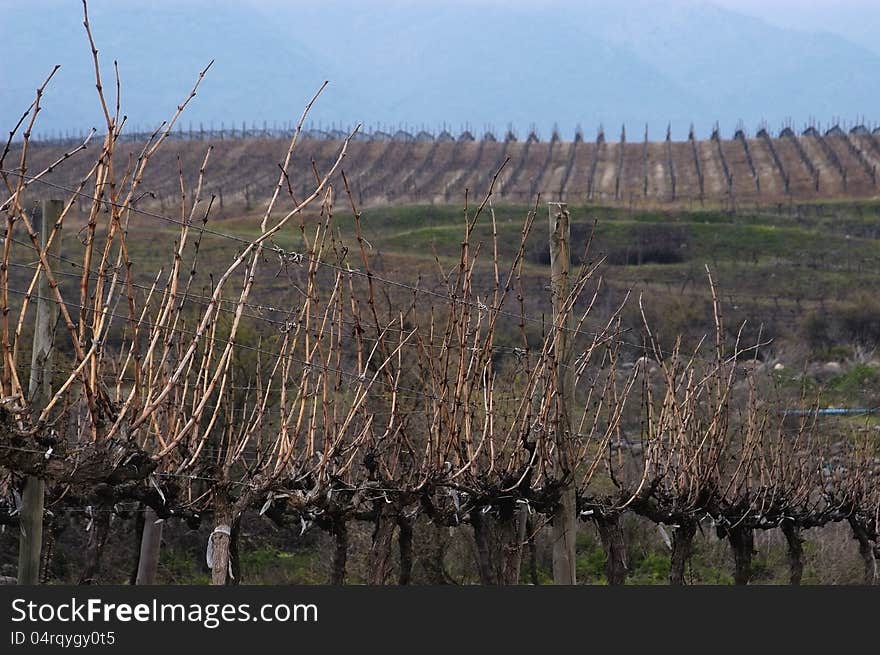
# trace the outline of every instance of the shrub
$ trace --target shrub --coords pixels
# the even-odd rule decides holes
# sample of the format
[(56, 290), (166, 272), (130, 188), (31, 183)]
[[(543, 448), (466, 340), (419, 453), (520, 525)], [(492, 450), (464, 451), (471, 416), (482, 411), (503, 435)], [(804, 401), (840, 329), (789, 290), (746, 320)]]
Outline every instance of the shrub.
[(839, 311), (837, 318), (844, 336), (849, 341), (869, 348), (880, 344), (880, 302), (871, 294), (861, 293), (852, 301), (845, 304)]

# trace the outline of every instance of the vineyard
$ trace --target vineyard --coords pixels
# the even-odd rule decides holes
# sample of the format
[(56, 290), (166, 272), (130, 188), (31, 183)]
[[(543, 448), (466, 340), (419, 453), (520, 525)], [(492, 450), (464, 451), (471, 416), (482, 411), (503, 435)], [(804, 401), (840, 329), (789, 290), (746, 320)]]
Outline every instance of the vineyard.
[[(208, 68), (166, 124), (149, 135), (127, 136), (121, 108), (111, 100), (85, 13), (105, 134), (61, 145), (31, 143), (48, 77), (0, 152), (5, 228), (0, 276), (0, 573), (19, 583), (303, 582), (341, 584), (624, 584), (628, 579), (675, 584), (766, 582), (755, 553), (781, 547), (785, 582), (880, 582), (880, 467), (877, 302), (855, 292), (878, 282), (877, 206), (859, 197), (875, 195), (879, 136), (863, 129), (837, 130), (676, 142), (583, 141), (407, 137), (359, 139), (357, 131), (319, 140), (302, 128), (321, 90), (285, 140), (197, 134), (182, 139), (176, 128)], [(805, 342), (801, 369), (779, 360)], [(831, 575), (832, 561), (856, 561), (857, 571)], [(668, 204), (676, 219), (633, 210)], [(707, 572), (704, 554), (713, 547), (718, 561)], [(766, 210), (777, 205), (786, 211), (768, 220)]]
[[(731, 209), (770, 207), (783, 203), (877, 196), (877, 170), (880, 159), (880, 128), (871, 130), (861, 125), (845, 130), (836, 125), (824, 131), (811, 126), (799, 134), (789, 127), (772, 137), (765, 127), (749, 138), (741, 128), (728, 140), (716, 130), (708, 140), (698, 140), (691, 131), (687, 140), (650, 141), (647, 129), (642, 139), (628, 138), (625, 128), (614, 138), (600, 130), (595, 140), (585, 140), (580, 132), (568, 143), (554, 133), (550, 141), (541, 141), (533, 131), (522, 141), (509, 132), (503, 140), (488, 132), (478, 139), (468, 132), (455, 136), (445, 130), (438, 134), (376, 131), (354, 136), (348, 147), (347, 160), (352, 191), (360, 206), (425, 203), (444, 204), (459, 201), (465, 189), (483, 193), (493, 174), (504, 164), (494, 196), (501, 202), (528, 204), (538, 196), (548, 201), (634, 207), (683, 207), (720, 206)], [(276, 171), (263, 164), (281, 159), (291, 130), (242, 127), (238, 130), (193, 130), (173, 132), (143, 183), (151, 195), (142, 201), (165, 207), (173, 203), (178, 191), (178, 159), (192, 186), (204, 144), (211, 143), (220, 162), (207, 188), (224, 205), (249, 208), (272, 191)], [(303, 130), (298, 158), (305, 166), (314, 161), (317, 172), (331, 166), (344, 134), (338, 131)], [(47, 165), (79, 142), (69, 139), (35, 143), (31, 156), (36, 168)], [(73, 162), (46, 178), (68, 186), (87, 172)], [(120, 161), (132, 154), (150, 135), (134, 133), (120, 139), (118, 154)], [(299, 197), (308, 192), (308, 181), (302, 179), (293, 190)]]

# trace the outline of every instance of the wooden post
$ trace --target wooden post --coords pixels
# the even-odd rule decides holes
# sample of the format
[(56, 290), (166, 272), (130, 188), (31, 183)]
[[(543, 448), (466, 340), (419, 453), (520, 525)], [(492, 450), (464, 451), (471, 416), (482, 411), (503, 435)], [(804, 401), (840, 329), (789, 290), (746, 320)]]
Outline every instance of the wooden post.
[(224, 586), (230, 583), (229, 575), (230, 567), (232, 532), (233, 526), (233, 513), (232, 504), (227, 496), (228, 489), (223, 489), (215, 496), (214, 505), (215, 509), (214, 524), (214, 529), (209, 538), (212, 545), (212, 558), (208, 563), (212, 571), (212, 585)]
[(566, 306), (571, 287), (569, 276), (571, 263), (570, 256), (570, 235), (569, 214), (565, 203), (550, 203), (549, 210), (551, 281), (554, 328), (553, 359), (555, 390), (555, 462), (557, 479), (560, 484), (560, 501), (554, 513), (552, 523), (553, 551), (553, 575), (555, 584), (576, 584), (575, 563), (576, 517), (576, 505), (571, 424), (574, 384), (571, 331), (573, 323), (571, 306)]
[[(28, 392), (30, 411), (37, 415), (48, 403), (51, 397), (52, 365), (55, 327), (59, 312), (57, 304), (50, 299), (50, 290), (46, 275), (41, 272), (38, 283), (32, 358)], [(21, 532), (19, 550), (18, 583), (24, 585), (39, 584), (40, 560), (42, 541), (44, 498), (44, 480), (29, 475), (25, 482), (20, 519)], [(49, 236), (61, 216), (64, 203), (58, 200), (47, 200), (42, 202), (42, 212), (40, 233), (41, 249), (46, 249)], [(60, 229), (54, 237), (50, 253), (56, 255), (60, 254), (61, 234)]]
[(157, 523), (158, 517), (155, 511), (151, 508), (145, 508), (144, 523), (140, 546), (136, 585), (151, 585), (155, 584), (159, 560), (163, 523)]

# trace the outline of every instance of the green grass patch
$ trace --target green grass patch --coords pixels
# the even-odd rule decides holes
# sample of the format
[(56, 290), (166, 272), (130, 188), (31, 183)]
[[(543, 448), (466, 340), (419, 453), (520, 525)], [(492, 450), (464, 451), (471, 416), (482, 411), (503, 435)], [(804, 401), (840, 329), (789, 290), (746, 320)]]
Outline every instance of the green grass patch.
[(877, 391), (880, 374), (877, 369), (865, 364), (859, 364), (844, 374), (835, 377), (830, 380), (828, 385), (831, 390), (845, 396), (857, 395), (868, 392)]
[(247, 584), (258, 584), (278, 585), (298, 584), (309, 585), (324, 584), (328, 581), (318, 565), (318, 553), (313, 551), (287, 552), (268, 546), (254, 549), (246, 549), (241, 556), (241, 567), (244, 580)]

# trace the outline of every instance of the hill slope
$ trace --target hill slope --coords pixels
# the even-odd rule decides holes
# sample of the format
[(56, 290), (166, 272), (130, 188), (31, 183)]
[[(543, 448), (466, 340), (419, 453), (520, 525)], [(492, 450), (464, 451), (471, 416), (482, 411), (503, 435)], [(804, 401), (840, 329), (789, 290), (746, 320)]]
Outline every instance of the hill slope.
[[(504, 165), (494, 191), (500, 201), (529, 204), (538, 199), (633, 207), (682, 206), (723, 206), (729, 208), (877, 196), (880, 165), (880, 133), (834, 129), (824, 134), (815, 129), (799, 135), (790, 130), (775, 138), (764, 132), (751, 139), (740, 133), (732, 140), (717, 138), (701, 141), (643, 141), (643, 135), (601, 136), (594, 141), (511, 141), (427, 138), (420, 140), (400, 133), (399, 138), (352, 141), (344, 165), (357, 201), (363, 205), (414, 203), (448, 204), (462, 202), (466, 193), (482, 196), (488, 191), (493, 175)], [(259, 128), (244, 140), (229, 133), (183, 132), (159, 152), (144, 183), (159, 207), (175, 204), (179, 195), (178, 157), (189, 185), (193, 183), (209, 143), (214, 147), (205, 178), (209, 189), (227, 206), (249, 206), (270, 193), (278, 178), (278, 166), (288, 145), (285, 138), (262, 138)], [(297, 149), (292, 187), (301, 197), (313, 182), (312, 160), (320, 172), (329, 169), (341, 146), (340, 140), (306, 138)], [(44, 178), (48, 182), (70, 187), (86, 172), (86, 157), (73, 158)], [(32, 150), (29, 171), (39, 170), (70, 148), (69, 144), (39, 145)], [(134, 141), (119, 149), (120, 165), (140, 148)], [(31, 190), (39, 195), (52, 194), (52, 187), (36, 184)]]

